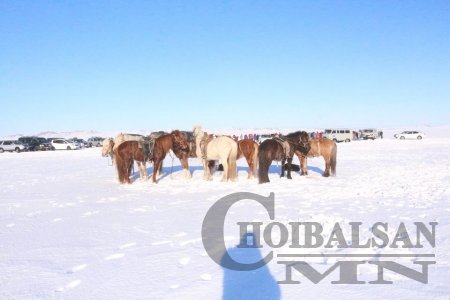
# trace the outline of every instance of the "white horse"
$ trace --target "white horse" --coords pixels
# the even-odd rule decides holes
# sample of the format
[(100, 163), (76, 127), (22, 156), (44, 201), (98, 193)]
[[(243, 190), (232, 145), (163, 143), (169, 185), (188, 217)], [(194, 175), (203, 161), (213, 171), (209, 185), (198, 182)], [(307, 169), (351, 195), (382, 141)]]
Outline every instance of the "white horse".
[(208, 166), (208, 161), (220, 159), (224, 169), (223, 174), (222, 181), (225, 182), (229, 179), (232, 181), (237, 181), (237, 169), (236, 162), (238, 151), (237, 143), (229, 137), (225, 136), (220, 136), (209, 141), (206, 145), (206, 159), (204, 159), (201, 147), (201, 143), (205, 133), (202, 131), (200, 126), (195, 126), (193, 130), (196, 146), (196, 154), (199, 159), (201, 159), (204, 167), (204, 180), (212, 180), (212, 175)]
[(102, 155), (103, 157), (110, 156), (112, 160), (113, 164), (114, 162), (114, 154), (113, 150), (114, 144), (114, 140), (111, 138), (107, 138), (103, 140), (102, 145)]

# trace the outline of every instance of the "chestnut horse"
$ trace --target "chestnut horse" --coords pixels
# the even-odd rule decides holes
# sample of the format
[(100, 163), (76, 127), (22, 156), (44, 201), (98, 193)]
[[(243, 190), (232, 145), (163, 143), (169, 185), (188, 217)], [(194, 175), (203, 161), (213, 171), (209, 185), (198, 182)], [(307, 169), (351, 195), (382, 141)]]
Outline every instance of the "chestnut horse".
[(103, 141), (102, 156), (110, 156), (113, 162), (116, 166), (120, 183), (131, 183), (129, 177), (133, 169), (133, 164), (136, 159), (140, 173), (140, 178), (144, 180), (147, 179), (146, 160), (143, 148), (144, 137), (135, 135), (135, 137), (141, 137), (143, 141), (125, 141), (121, 140), (120, 144), (116, 145), (117, 139), (108, 138)]
[(248, 179), (252, 178), (256, 176), (256, 174), (258, 163), (258, 147), (259, 147), (258, 143), (257, 143), (251, 139), (245, 139), (237, 141), (238, 147), (238, 152), (237, 159), (239, 159), (243, 157), (244, 156), (248, 164), (249, 168), (248, 175)]
[[(169, 134), (165, 134), (157, 138), (155, 142), (152, 160), (153, 160), (153, 170), (157, 170), (161, 167), (160, 165), (166, 156), (168, 152), (172, 149), (172, 150), (176, 157), (180, 159), (181, 164), (185, 173), (185, 178), (191, 178), (188, 165), (188, 159), (190, 150), (188, 141), (184, 134), (178, 130), (174, 130)], [(154, 171), (152, 178), (153, 182), (156, 183), (157, 172)]]
[(141, 142), (135, 141), (127, 141), (120, 144), (114, 152), (116, 168), (118, 173), (120, 183), (126, 183), (131, 184), (130, 177), (133, 167), (134, 160), (138, 162), (139, 170), (140, 168), (141, 179), (146, 179), (147, 177), (146, 161), (150, 159), (146, 155)]
[(285, 169), (285, 162), (287, 159), (287, 178), (292, 180), (291, 173), (291, 165), (294, 153), (297, 151), (304, 154), (308, 153), (310, 145), (309, 144), (309, 134), (303, 131), (298, 131), (279, 138), (274, 138), (263, 141), (259, 146), (259, 151), (258, 155), (259, 163), (259, 167), (258, 176), (260, 184), (270, 182), (268, 175), (269, 168), (273, 160), (281, 161), (281, 173), (280, 177), (284, 177)]
[(300, 161), (301, 171), (301, 175), (308, 175), (307, 166), (307, 157), (315, 157), (322, 156), (325, 161), (325, 170), (322, 176), (327, 177), (336, 175), (337, 150), (337, 146), (335, 142), (331, 140), (326, 138), (320, 139), (314, 139), (309, 142), (310, 146), (310, 150), (306, 155), (298, 151), (294, 152), (298, 157)]

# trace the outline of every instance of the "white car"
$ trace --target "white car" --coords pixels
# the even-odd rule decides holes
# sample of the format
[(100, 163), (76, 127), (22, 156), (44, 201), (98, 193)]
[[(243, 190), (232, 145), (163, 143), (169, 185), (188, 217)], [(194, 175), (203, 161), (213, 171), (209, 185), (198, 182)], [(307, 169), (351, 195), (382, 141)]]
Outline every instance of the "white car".
[(364, 129), (360, 131), (360, 137), (365, 140), (371, 139), (374, 140), (378, 138), (378, 133), (377, 129)]
[(421, 132), (415, 131), (403, 131), (402, 133), (396, 134), (393, 136), (397, 139), (402, 139), (400, 140), (409, 139), (413, 139), (420, 140), (425, 137), (425, 134)]
[(7, 151), (13, 152), (14, 151), (18, 153), (22, 151), (26, 151), (27, 149), (26, 145), (23, 144), (19, 141), (8, 140), (6, 141), (0, 141), (0, 153), (4, 153), (2, 152)]
[(68, 141), (64, 139), (55, 139), (51, 141), (51, 143), (52, 147), (56, 150), (72, 150), (79, 149), (79, 145)]

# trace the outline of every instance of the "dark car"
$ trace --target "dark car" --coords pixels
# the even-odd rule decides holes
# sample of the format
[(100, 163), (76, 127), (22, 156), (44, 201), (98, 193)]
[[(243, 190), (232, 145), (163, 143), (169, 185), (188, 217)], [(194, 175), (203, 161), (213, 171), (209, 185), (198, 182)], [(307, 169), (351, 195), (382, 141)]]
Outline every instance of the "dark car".
[(42, 137), (30, 136), (32, 137), (20, 137), (18, 140), (24, 144), (28, 146), (29, 151), (48, 150), (53, 150), (53, 148), (49, 142), (48, 141), (48, 140)]

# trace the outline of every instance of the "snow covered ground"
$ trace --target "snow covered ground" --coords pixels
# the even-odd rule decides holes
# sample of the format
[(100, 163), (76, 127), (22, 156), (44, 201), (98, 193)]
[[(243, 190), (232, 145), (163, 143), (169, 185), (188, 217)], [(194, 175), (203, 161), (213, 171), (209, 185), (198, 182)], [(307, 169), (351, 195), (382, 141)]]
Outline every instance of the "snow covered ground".
[[(165, 174), (157, 184), (137, 180), (131, 185), (119, 185), (109, 160), (100, 156), (100, 149), (23, 153), (2, 153), (0, 157), (0, 299), (219, 299), (236, 297), (259, 299), (266, 295), (278, 295), (284, 299), (450, 299), (450, 155), (450, 136), (440, 133), (421, 141), (402, 141), (389, 139), (372, 141), (359, 141), (338, 145), (337, 178), (321, 178), (324, 167), (322, 158), (309, 159), (309, 177), (300, 177), (296, 172), (291, 180), (279, 178), (276, 163), (271, 169), (270, 184), (258, 185), (256, 179), (246, 180), (247, 165), (243, 159), (238, 162), (239, 178), (238, 183), (220, 183), (220, 174), (216, 173), (212, 182), (202, 181), (202, 170), (196, 158), (190, 160), (193, 179), (185, 180), (176, 159), (170, 175), (172, 161), (169, 156), (165, 162)], [(225, 195), (240, 191), (251, 192), (266, 196), (275, 192), (276, 220), (285, 223), (289, 221), (313, 221), (329, 224), (336, 222), (363, 222), (366, 228), (379, 221), (391, 224), (437, 221), (436, 248), (427, 248), (422, 251), (435, 253), (437, 264), (430, 266), (429, 283), (423, 284), (395, 274), (388, 275), (395, 279), (393, 285), (334, 285), (329, 283), (338, 277), (337, 271), (318, 284), (313, 284), (300, 275), (295, 277), (303, 283), (291, 285), (277, 285), (273, 282), (285, 280), (285, 268), (273, 261), (259, 272), (230, 272), (215, 264), (205, 253), (200, 235), (203, 218), (213, 203)], [(244, 201), (230, 209), (225, 231), (227, 246), (233, 249), (239, 241), (238, 221), (268, 220), (267, 213), (251, 201)], [(319, 258), (306, 259), (318, 269), (324, 270), (332, 266), (335, 261)], [(376, 271), (363, 268), (362, 279), (376, 280)], [(403, 250), (398, 252), (419, 253), (421, 249)], [(270, 249), (264, 247), (256, 256), (266, 254)]]

